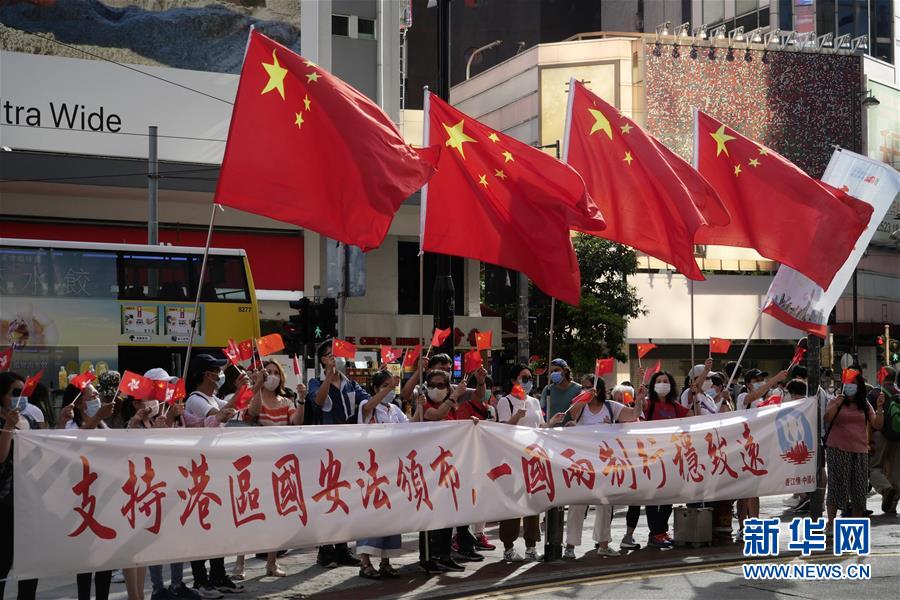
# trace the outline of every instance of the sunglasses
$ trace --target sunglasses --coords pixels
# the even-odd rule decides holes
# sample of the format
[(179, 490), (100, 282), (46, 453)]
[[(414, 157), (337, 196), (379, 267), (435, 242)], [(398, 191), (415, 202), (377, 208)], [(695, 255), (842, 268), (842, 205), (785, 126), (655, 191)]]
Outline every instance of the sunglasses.
[(425, 386), (431, 389), (447, 389), (448, 385), (444, 383), (429, 383)]

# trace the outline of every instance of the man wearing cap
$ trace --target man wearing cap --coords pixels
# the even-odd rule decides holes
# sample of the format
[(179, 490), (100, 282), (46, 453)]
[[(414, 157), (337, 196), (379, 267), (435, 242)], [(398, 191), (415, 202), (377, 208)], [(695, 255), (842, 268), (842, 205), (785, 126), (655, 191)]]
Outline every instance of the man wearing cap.
[(551, 360), (549, 371), (549, 383), (542, 391), (540, 401), (541, 407), (544, 411), (548, 419), (559, 413), (565, 413), (570, 408), (573, 399), (583, 391), (581, 385), (573, 382), (571, 371), (566, 361), (561, 358)]
[(747, 371), (745, 375), (746, 392), (739, 395), (736, 404), (736, 409), (740, 410), (758, 407), (760, 403), (766, 396), (772, 387), (776, 386), (787, 378), (788, 374), (787, 370), (783, 370), (774, 375), (772, 378), (768, 378), (768, 373), (755, 368)]

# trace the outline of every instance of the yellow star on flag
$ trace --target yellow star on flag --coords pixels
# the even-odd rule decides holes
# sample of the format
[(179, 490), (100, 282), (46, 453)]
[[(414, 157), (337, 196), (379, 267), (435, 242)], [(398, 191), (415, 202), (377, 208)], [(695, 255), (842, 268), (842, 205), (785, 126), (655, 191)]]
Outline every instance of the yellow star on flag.
[(600, 110), (594, 109), (588, 109), (592, 116), (594, 117), (595, 121), (592, 126), (590, 132), (591, 135), (597, 131), (604, 131), (611, 140), (612, 138), (612, 132), (610, 124), (607, 118)]
[(711, 137), (715, 140), (717, 145), (716, 150), (716, 155), (717, 157), (724, 151), (727, 157), (729, 154), (726, 143), (736, 138), (725, 133), (725, 126), (721, 125), (715, 133), (710, 133)]
[(505, 151), (501, 154), (503, 155), (505, 160), (504, 159), (505, 164), (507, 162), (515, 161), (514, 160), (512, 153), (508, 151)]
[(495, 177), (496, 177), (504, 181), (507, 177), (503, 170), (495, 170)]
[(308, 96), (307, 94), (304, 98), (303, 102), (304, 102), (306, 112), (311, 110), (311, 101)]
[(304, 122), (302, 112), (300, 113), (295, 113), (295, 123), (299, 130)]
[(278, 61), (275, 50), (273, 50), (273, 63), (261, 63), (268, 74), (269, 78), (267, 83), (260, 95), (270, 92), (272, 89), (277, 89), (283, 101), (285, 98), (284, 83), (284, 79), (288, 72), (288, 70), (282, 67)]
[(445, 143), (446, 146), (457, 149), (464, 160), (465, 158), (463, 144), (469, 142), (475, 142), (477, 141), (464, 133), (464, 120), (462, 120), (455, 125), (451, 127), (446, 124), (442, 124), (448, 136), (449, 136)]
[(734, 175), (737, 176), (742, 172), (740, 164), (737, 164), (734, 169)]
[(318, 66), (312, 61), (308, 59), (305, 62), (306, 66), (310, 67), (312, 67), (310, 68)]
[(630, 166), (631, 162), (633, 161), (633, 157), (629, 151), (626, 151), (625, 156), (623, 160), (625, 162)]
[(488, 137), (492, 142), (497, 143), (499, 140), (499, 138), (496, 133), (492, 132)]
[(313, 72), (309, 74), (307, 74), (307, 78), (308, 82), (317, 82), (319, 75), (317, 72)]
[(628, 134), (633, 127), (629, 124), (627, 123), (623, 125), (619, 128), (621, 129), (623, 134)]
[(486, 174), (484, 174), (479, 176), (479, 184), (484, 186), (486, 188), (488, 187), (488, 183), (486, 179)]
[(760, 162), (760, 161), (755, 158), (751, 158), (749, 161), (749, 165), (753, 167), (755, 167), (759, 166)]
[(767, 148), (763, 147), (759, 147), (758, 152), (759, 150), (759, 154), (764, 156), (768, 154), (768, 152)]

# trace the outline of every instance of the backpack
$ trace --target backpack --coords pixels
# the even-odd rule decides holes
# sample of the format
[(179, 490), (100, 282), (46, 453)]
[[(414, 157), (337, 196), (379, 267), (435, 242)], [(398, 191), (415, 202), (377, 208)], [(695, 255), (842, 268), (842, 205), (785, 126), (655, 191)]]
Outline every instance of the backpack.
[(884, 408), (883, 426), (881, 431), (883, 436), (887, 439), (893, 441), (900, 441), (900, 394), (892, 394), (885, 389), (886, 400)]

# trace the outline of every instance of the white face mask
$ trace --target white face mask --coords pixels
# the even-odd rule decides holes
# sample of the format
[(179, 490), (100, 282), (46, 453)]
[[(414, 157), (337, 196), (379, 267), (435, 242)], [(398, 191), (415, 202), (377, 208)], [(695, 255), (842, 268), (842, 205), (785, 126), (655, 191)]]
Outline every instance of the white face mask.
[(98, 399), (94, 399), (85, 401), (85, 412), (88, 416), (93, 417), (99, 410), (101, 406), (101, 401)]
[(657, 382), (654, 386), (654, 390), (658, 396), (663, 397), (667, 396), (671, 392), (671, 387), (670, 383), (666, 382)]
[(280, 376), (273, 374), (267, 374), (266, 378), (263, 385), (268, 391), (275, 391), (280, 385)]
[(447, 389), (431, 388), (427, 388), (427, 396), (431, 401), (436, 402), (443, 400), (447, 393)]
[(381, 403), (385, 405), (392, 403), (396, 395), (395, 391), (391, 390), (381, 399)]
[(701, 390), (704, 392), (708, 392), (711, 388), (712, 390), (713, 385), (711, 380), (705, 380), (701, 386)]
[(520, 386), (523, 390), (526, 395), (531, 393), (530, 392), (532, 391), (533, 387), (533, 381), (531, 380), (527, 380), (529, 381), (523, 383), (520, 379), (518, 382)]
[(159, 409), (159, 400), (154, 400), (152, 401), (146, 401), (137, 403), (140, 410), (144, 408), (149, 409), (148, 417), (153, 417), (158, 413)]
[(341, 357), (335, 359), (335, 370), (342, 374), (345, 374), (347, 362), (345, 358)]

